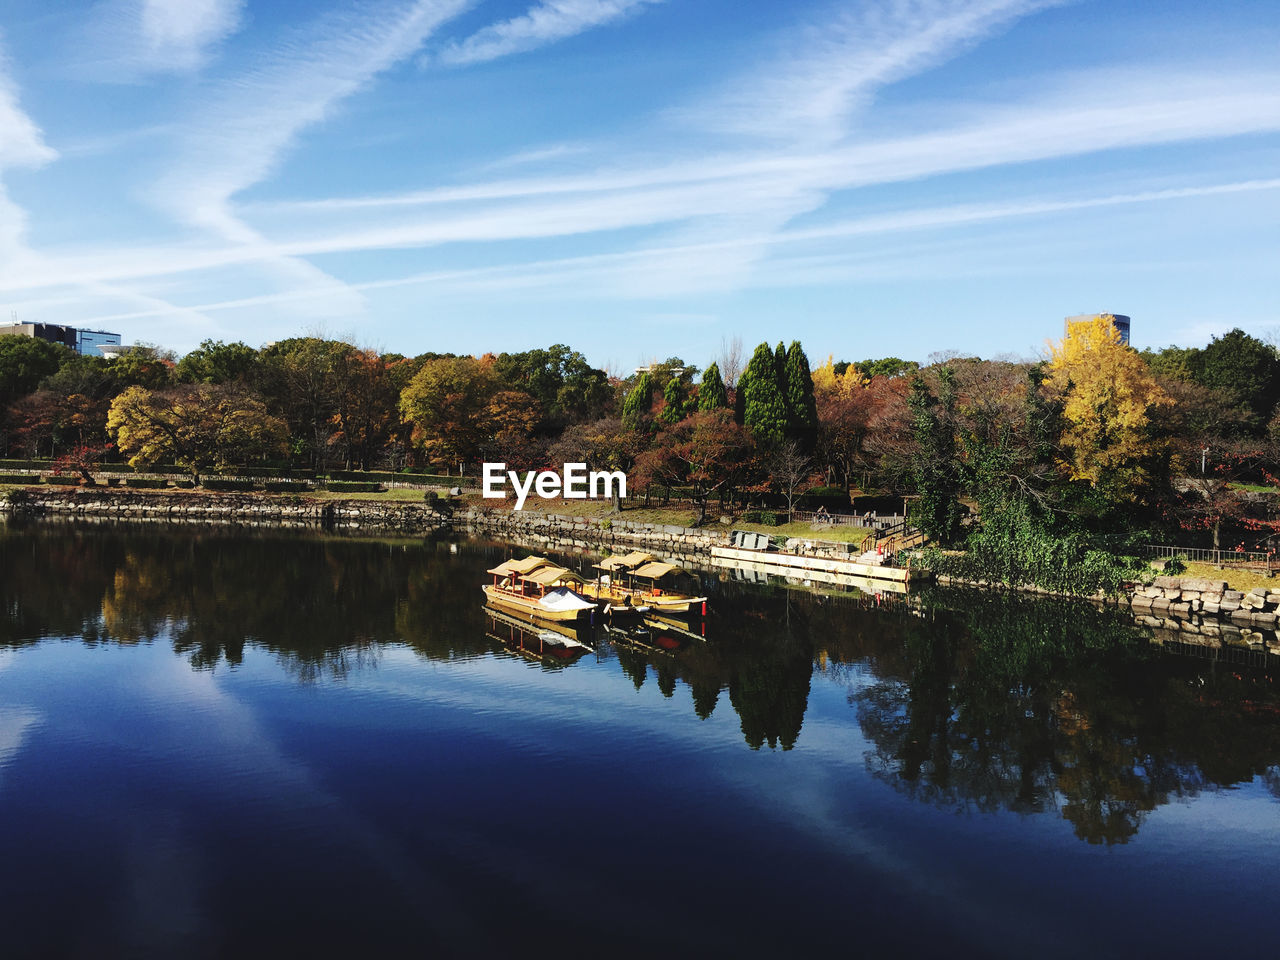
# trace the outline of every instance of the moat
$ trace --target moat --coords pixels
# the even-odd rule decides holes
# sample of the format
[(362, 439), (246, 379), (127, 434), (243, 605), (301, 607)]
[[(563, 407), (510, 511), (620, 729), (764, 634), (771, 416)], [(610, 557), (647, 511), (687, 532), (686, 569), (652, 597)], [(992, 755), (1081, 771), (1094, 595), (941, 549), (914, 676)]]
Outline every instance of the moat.
[(519, 651), (482, 605), (481, 573), (513, 551), (496, 543), (330, 536), (318, 533), (37, 522), (0, 525), (0, 913), (10, 956), (443, 955), (608, 951), (611, 955), (925, 955), (1172, 956), (1269, 946), (1280, 855), (1280, 700), (1272, 657), (1151, 645), (1126, 612), (1017, 596), (926, 590), (907, 600), (700, 578), (712, 611), (686, 635), (594, 631), (591, 652), (566, 662)]

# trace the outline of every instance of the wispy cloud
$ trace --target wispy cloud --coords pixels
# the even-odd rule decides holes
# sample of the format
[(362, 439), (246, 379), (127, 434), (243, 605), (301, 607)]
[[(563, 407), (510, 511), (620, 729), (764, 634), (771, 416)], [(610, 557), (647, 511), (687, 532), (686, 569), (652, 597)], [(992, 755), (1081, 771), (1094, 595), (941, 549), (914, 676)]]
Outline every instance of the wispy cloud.
[(843, 8), (792, 33), (772, 62), (754, 65), (750, 72), (724, 85), (722, 92), (672, 115), (701, 129), (794, 142), (833, 142), (846, 136), (856, 111), (867, 106), (876, 90), (942, 63), (1020, 19), (1068, 0), (886, 0)]
[(573, 36), (635, 12), (644, 7), (663, 2), (663, 0), (543, 0), (523, 15), (487, 26), (463, 40), (450, 45), (435, 55), (434, 60), (446, 65), (455, 66), (487, 62), (507, 55), (524, 52)]
[(216, 48), (242, 26), (245, 0), (107, 0), (95, 7), (84, 24), (84, 46), (94, 52), (92, 61), (85, 65), (97, 77), (108, 82), (133, 82), (152, 74), (192, 72), (206, 65)]
[(189, 69), (201, 63), (209, 47), (224, 39), (239, 27), (244, 0), (141, 0), (139, 15), (141, 32), (151, 61), (156, 65), (179, 69)]
[[(182, 153), (151, 194), (159, 205), (181, 221), (204, 229), (247, 250), (262, 251), (270, 245), (235, 213), (230, 202), (237, 193), (267, 178), (305, 129), (326, 119), (340, 102), (369, 85), (376, 77), (418, 50), (427, 35), (468, 6), (471, 0), (418, 0), (361, 7), (358, 11), (325, 17), (261, 68), (219, 86), (184, 135)], [(261, 265), (278, 272), (287, 283), (320, 285), (328, 293), (334, 313), (360, 311), (361, 303), (345, 285), (302, 259), (270, 256)]]
[(10, 199), (4, 185), (4, 176), (9, 169), (39, 167), (55, 159), (58, 154), (46, 144), (41, 130), (28, 114), (22, 109), (17, 89), (10, 76), (2, 48), (0, 48), (0, 267), (13, 264), (27, 256), (25, 239), (27, 222), (27, 213)]

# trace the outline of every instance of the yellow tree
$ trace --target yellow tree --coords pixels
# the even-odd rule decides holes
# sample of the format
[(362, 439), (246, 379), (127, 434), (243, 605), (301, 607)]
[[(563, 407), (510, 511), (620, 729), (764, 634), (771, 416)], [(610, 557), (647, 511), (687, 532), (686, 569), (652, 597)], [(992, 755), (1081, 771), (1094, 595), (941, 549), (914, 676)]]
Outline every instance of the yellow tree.
[(1045, 387), (1063, 401), (1062, 466), (1073, 479), (1086, 480), (1113, 500), (1126, 501), (1140, 500), (1154, 478), (1155, 468), (1167, 458), (1167, 443), (1157, 438), (1152, 428), (1153, 413), (1172, 402), (1158, 386), (1140, 355), (1123, 343), (1109, 316), (1071, 324), (1063, 341), (1050, 345), (1051, 354)]
[(164, 390), (149, 390), (140, 386), (129, 387), (115, 398), (108, 413), (107, 429), (132, 466), (151, 464), (168, 459), (189, 471), (198, 483), (202, 472), (211, 465), (222, 466), (256, 456), (284, 452), (287, 429), (283, 421), (268, 414), (262, 402), (233, 387), (205, 384), (192, 384)]
[(812, 378), (815, 394), (839, 395), (851, 393), (854, 389), (866, 386), (866, 380), (854, 364), (848, 364), (843, 374), (836, 372), (833, 356), (829, 355), (826, 362), (812, 371)]

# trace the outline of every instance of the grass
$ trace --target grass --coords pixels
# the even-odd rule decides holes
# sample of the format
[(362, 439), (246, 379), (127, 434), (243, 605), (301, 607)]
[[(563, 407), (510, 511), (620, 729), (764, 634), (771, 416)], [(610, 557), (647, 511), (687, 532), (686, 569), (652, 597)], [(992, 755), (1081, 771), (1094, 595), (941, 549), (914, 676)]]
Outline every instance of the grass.
[(1276, 578), (1269, 578), (1264, 574), (1249, 570), (1235, 568), (1217, 569), (1212, 563), (1186, 562), (1186, 572), (1179, 576), (1213, 580), (1225, 580), (1229, 588), (1237, 591), (1248, 592), (1254, 588), (1261, 587), (1271, 590), (1280, 590), (1280, 581)]

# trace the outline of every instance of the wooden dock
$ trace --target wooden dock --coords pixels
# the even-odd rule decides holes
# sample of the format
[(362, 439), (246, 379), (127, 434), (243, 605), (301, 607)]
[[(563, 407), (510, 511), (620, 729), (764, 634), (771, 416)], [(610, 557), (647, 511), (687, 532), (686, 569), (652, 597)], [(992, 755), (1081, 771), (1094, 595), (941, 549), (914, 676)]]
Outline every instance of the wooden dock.
[(710, 549), (711, 562), (717, 566), (743, 568), (776, 575), (805, 578), (858, 587), (867, 592), (905, 592), (914, 575), (909, 568), (878, 565), (831, 557), (814, 557), (780, 552), (716, 546)]

